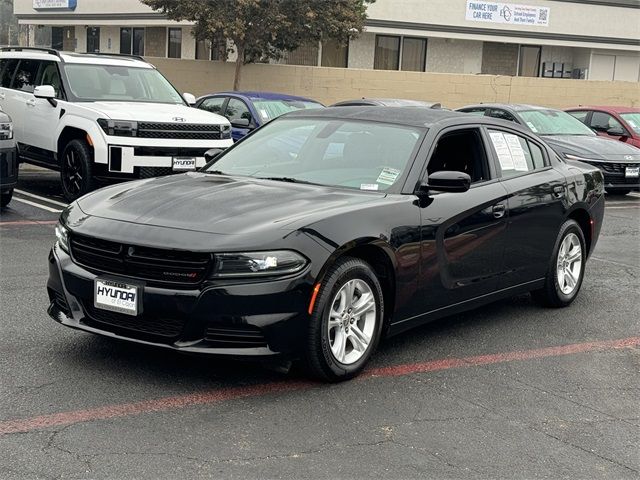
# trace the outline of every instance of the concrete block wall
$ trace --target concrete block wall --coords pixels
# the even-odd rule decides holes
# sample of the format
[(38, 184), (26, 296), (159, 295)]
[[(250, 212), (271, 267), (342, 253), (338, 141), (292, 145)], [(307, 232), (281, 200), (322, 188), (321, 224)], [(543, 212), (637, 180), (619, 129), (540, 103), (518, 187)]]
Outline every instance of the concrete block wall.
[[(471, 103), (486, 102), (528, 103), (560, 108), (584, 104), (640, 106), (640, 84), (636, 82), (604, 82), (579, 80), (500, 76), (388, 71), (260, 64), (244, 66), (241, 90), (260, 90), (287, 93), (313, 98), (325, 104), (330, 104), (340, 100), (365, 97), (404, 98), (440, 102), (448, 108), (457, 108)], [(234, 63), (162, 58), (148, 58), (182, 92), (190, 92), (197, 96), (218, 91), (229, 90), (233, 87)]]

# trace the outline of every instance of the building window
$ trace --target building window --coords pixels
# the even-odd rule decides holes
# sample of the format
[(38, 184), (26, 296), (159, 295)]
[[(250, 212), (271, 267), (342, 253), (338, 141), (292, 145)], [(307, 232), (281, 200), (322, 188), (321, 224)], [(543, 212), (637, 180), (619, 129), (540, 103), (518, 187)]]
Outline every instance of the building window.
[(310, 43), (301, 46), (294, 51), (284, 52), (283, 57), (280, 63), (291, 65), (312, 66), (317, 66), (318, 64), (319, 44), (315, 43)]
[(198, 60), (211, 60), (211, 51), (210, 42), (207, 40), (196, 40), (196, 49), (195, 58)]
[(414, 71), (425, 72), (426, 60), (427, 40), (422, 38), (417, 38), (403, 37), (401, 70), (406, 71)]
[(374, 64), (374, 69), (381, 70), (399, 70), (400, 48), (400, 37), (395, 36), (377, 35), (376, 36)]
[(133, 28), (132, 52), (134, 55), (138, 55), (143, 56), (144, 54), (145, 28)]
[(86, 32), (86, 51), (89, 53), (100, 52), (100, 27), (87, 27)]
[(120, 29), (120, 53), (125, 54), (144, 55), (144, 48), (145, 28), (132, 28), (126, 27)]
[(169, 28), (168, 57), (171, 58), (181, 58), (182, 29), (183, 28)]
[(321, 66), (326, 67), (335, 67), (346, 68), (348, 65), (348, 45), (342, 44), (337, 41), (332, 39), (324, 42), (322, 45), (321, 60)]
[(51, 47), (56, 50), (63, 51), (64, 28), (62, 27), (51, 27)]
[(132, 30), (131, 28), (120, 28), (120, 54), (131, 54)]
[(540, 46), (530, 46), (520, 45), (518, 76), (536, 77), (540, 76), (540, 70), (541, 48)]

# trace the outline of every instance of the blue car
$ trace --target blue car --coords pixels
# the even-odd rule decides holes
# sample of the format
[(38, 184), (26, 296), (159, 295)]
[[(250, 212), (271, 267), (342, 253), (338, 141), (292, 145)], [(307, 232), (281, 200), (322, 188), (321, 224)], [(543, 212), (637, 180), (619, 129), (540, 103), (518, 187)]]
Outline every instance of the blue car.
[(311, 99), (278, 93), (262, 92), (221, 92), (203, 96), (197, 99), (195, 107), (225, 116), (232, 124), (232, 140), (237, 141), (253, 130), (275, 118), (294, 110), (325, 108), (322, 104)]

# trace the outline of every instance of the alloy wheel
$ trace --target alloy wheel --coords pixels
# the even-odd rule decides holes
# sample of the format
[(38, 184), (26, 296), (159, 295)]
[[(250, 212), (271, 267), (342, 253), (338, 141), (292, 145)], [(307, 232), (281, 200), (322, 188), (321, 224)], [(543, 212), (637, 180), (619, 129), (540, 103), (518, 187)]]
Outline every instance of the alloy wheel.
[(74, 195), (78, 195), (81, 191), (83, 181), (82, 170), (82, 164), (76, 152), (72, 147), (65, 153), (65, 166), (63, 175), (64, 175), (65, 186), (69, 192)]
[(557, 263), (557, 277), (559, 288), (563, 294), (568, 295), (573, 293), (577, 286), (580, 278), (582, 267), (582, 249), (580, 241), (576, 234), (570, 232), (563, 240), (558, 252)]

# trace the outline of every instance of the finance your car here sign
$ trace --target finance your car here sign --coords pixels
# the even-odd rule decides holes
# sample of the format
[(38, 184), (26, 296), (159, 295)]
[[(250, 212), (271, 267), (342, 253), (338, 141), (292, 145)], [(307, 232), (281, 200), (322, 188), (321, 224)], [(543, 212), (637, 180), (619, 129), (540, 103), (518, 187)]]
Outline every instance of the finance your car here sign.
[(466, 7), (466, 20), (518, 25), (541, 26), (548, 26), (549, 22), (550, 8), (546, 7), (532, 6), (508, 3), (490, 2), (468, 0)]
[(77, 0), (33, 0), (33, 9), (75, 9), (77, 5)]

